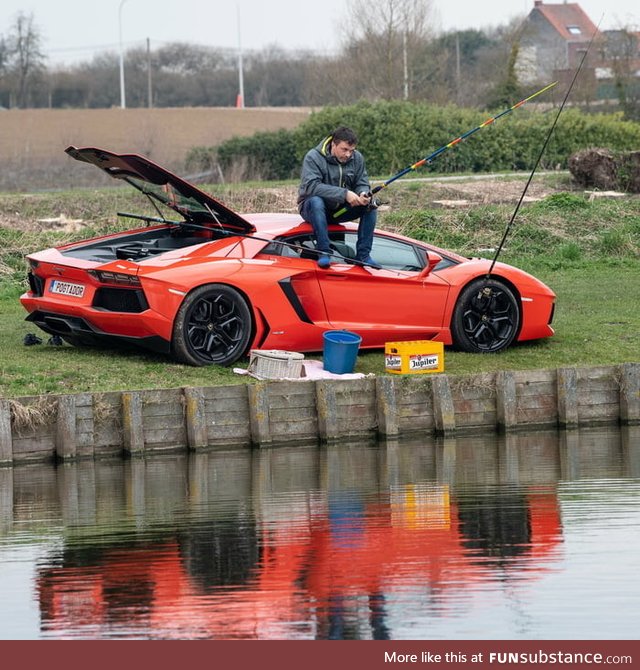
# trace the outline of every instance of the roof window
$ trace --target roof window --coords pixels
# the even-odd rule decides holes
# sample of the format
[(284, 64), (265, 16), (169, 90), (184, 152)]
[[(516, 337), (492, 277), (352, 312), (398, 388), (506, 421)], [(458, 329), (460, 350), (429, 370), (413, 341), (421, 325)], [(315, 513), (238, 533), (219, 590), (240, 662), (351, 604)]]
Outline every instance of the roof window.
[(567, 28), (568, 32), (573, 35), (579, 35), (583, 32), (582, 31), (580, 27), (576, 25), (568, 25)]

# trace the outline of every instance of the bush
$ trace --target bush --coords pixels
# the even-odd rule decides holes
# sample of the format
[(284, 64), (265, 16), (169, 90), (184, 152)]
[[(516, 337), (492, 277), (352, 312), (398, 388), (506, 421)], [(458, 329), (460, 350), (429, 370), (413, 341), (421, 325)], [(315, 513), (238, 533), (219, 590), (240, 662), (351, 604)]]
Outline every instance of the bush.
[(584, 196), (565, 192), (560, 192), (549, 195), (541, 201), (532, 205), (536, 210), (556, 212), (571, 212), (581, 210), (589, 207), (589, 203)]
[[(340, 125), (351, 126), (360, 136), (359, 148), (366, 157), (369, 174), (390, 176), (424, 158), (463, 134), (474, 129), (495, 114), (451, 106), (443, 107), (428, 104), (397, 101), (382, 101), (377, 103), (361, 102), (350, 106), (328, 107), (312, 114), (308, 120), (292, 131), (261, 132), (247, 138), (233, 138), (219, 145), (218, 154), (223, 170), (228, 171), (235, 161), (244, 160), (252, 178), (285, 179), (297, 177), (304, 154)], [(499, 172), (515, 170), (529, 170), (533, 168), (555, 117), (556, 109), (544, 114), (531, 109), (522, 109), (505, 116), (496, 123), (471, 134), (465, 141), (436, 157), (433, 162), (434, 169), (440, 172)], [(595, 146), (605, 146), (618, 151), (640, 144), (640, 123), (624, 121), (619, 114), (591, 115), (570, 108), (562, 113), (540, 164), (542, 168), (566, 168), (569, 155), (580, 149)]]
[(581, 259), (583, 254), (580, 245), (575, 242), (570, 242), (560, 245), (558, 251), (561, 258), (568, 261), (577, 261)]
[(630, 249), (630, 238), (619, 228), (613, 228), (603, 232), (600, 237), (599, 245), (601, 253), (606, 256), (623, 256), (629, 253)]
[(207, 147), (201, 146), (199, 147), (193, 147), (187, 154), (185, 161), (185, 167), (188, 172), (204, 172), (215, 171), (218, 164), (217, 151), (214, 147)]
[[(280, 179), (289, 179), (299, 174), (300, 170), (300, 162), (296, 156), (294, 134), (286, 130), (282, 129), (274, 132), (260, 132), (248, 137), (239, 137), (233, 138), (221, 144), (218, 148), (218, 159), (224, 174), (231, 173), (241, 173), (237, 175), (241, 179), (275, 180)], [(227, 181), (233, 180), (227, 177)]]

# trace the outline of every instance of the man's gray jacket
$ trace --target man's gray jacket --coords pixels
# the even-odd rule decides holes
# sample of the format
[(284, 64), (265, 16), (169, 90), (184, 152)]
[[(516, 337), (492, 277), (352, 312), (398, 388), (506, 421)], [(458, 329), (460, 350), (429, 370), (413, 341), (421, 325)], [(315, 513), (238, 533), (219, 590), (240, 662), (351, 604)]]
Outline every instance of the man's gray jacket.
[(350, 190), (358, 194), (370, 191), (370, 186), (363, 156), (359, 151), (355, 150), (349, 160), (342, 164), (330, 153), (331, 135), (322, 141), (319, 145), (308, 152), (303, 161), (297, 206), (301, 208), (304, 201), (312, 196), (319, 196), (324, 200), (329, 211), (337, 210), (345, 204), (347, 191)]

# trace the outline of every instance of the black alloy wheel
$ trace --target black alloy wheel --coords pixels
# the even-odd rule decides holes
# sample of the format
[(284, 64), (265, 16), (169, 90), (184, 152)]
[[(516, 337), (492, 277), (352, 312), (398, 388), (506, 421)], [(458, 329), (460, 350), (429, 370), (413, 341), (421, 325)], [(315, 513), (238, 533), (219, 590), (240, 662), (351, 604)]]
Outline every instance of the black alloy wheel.
[(501, 281), (490, 279), (476, 279), (461, 292), (454, 310), (451, 327), (453, 340), (455, 347), (466, 352), (485, 353), (495, 353), (505, 349), (515, 340), (520, 328), (520, 312), (517, 300), (512, 290)]
[(190, 365), (199, 366), (214, 364), (225, 366), (230, 365), (239, 359), (245, 352), (249, 344), (252, 333), (252, 322), (251, 313), (245, 300), (239, 292), (229, 286), (217, 284), (198, 287), (186, 297), (178, 312), (173, 329), (172, 349), (177, 360)]

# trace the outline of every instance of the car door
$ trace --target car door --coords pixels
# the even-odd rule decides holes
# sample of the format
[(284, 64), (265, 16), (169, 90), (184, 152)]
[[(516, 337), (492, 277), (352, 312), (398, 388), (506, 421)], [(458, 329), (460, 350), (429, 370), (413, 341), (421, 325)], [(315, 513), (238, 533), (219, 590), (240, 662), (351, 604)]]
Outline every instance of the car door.
[[(420, 339), (432, 337), (442, 329), (444, 312), (449, 288), (448, 283), (433, 273), (425, 277), (423, 272), (425, 261), (424, 251), (416, 245), (379, 234), (375, 236), (372, 252), (372, 257), (384, 267), (380, 270), (347, 263), (335, 263), (325, 270), (318, 269), (317, 274), (326, 309), (328, 320), (333, 328), (357, 331), (363, 338), (363, 344), (382, 344), (390, 338), (407, 339)], [(348, 249), (348, 256), (353, 256), (357, 239), (356, 233), (340, 233), (340, 239), (335, 241), (337, 249)]]

